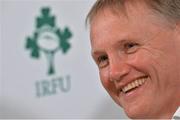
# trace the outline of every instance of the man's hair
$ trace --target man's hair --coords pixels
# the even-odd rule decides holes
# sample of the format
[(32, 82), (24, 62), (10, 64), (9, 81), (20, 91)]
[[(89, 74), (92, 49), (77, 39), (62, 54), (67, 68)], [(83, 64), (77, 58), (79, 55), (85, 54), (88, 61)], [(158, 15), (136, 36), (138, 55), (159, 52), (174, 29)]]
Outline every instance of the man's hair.
[[(180, 0), (143, 0), (153, 12), (160, 15), (164, 17), (170, 22), (176, 23), (180, 18)], [(93, 18), (97, 15), (97, 13), (107, 7), (116, 12), (117, 12), (118, 9), (122, 11), (123, 13), (124, 9), (124, 2), (128, 0), (97, 0), (96, 2), (91, 9), (86, 18), (86, 23), (91, 22)], [(134, 1), (136, 0), (131, 0)]]

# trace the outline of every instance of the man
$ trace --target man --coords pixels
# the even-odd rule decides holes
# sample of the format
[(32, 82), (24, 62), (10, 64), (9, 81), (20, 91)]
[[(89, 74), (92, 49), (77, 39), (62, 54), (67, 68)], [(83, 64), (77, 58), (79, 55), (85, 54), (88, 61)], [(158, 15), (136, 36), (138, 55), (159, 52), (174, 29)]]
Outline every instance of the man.
[(104, 87), (116, 103), (123, 108), (126, 114), (131, 118), (136, 119), (141, 118), (152, 119), (168, 119), (173, 117), (173, 115), (177, 110), (180, 105), (180, 0), (97, 0), (87, 17), (90, 25), (90, 35), (92, 51), (92, 55), (99, 69), (100, 78)]

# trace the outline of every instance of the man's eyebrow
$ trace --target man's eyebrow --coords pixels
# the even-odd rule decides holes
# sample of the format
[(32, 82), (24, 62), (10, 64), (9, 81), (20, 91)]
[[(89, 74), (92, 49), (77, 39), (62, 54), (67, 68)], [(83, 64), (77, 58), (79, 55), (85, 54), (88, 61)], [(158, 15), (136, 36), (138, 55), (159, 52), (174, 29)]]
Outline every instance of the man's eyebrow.
[(122, 40), (117, 40), (117, 44), (116, 42), (114, 45), (121, 45), (128, 41), (132, 41), (133, 40), (125, 39), (120, 39)]
[[(128, 41), (132, 41), (133, 40), (123, 39), (121, 40), (116, 40), (116, 41), (113, 45), (112, 43), (112, 47), (120, 47), (118, 46), (122, 45)], [(98, 48), (95, 48), (91, 50), (91, 55), (93, 56), (94, 55), (105, 54), (105, 53), (102, 49)]]
[(94, 50), (91, 50), (91, 55), (93, 56), (105, 53), (100, 50), (96, 50), (98, 49)]
[(103, 50), (97, 49), (93, 50), (91, 50), (91, 55), (94, 59), (100, 55), (105, 55), (106, 54)]
[(123, 46), (125, 43), (129, 42), (133, 42), (135, 40), (131, 39), (127, 38), (128, 39), (123, 39), (117, 40), (117, 42), (113, 44), (114, 49), (116, 47), (118, 47), (118, 48)]

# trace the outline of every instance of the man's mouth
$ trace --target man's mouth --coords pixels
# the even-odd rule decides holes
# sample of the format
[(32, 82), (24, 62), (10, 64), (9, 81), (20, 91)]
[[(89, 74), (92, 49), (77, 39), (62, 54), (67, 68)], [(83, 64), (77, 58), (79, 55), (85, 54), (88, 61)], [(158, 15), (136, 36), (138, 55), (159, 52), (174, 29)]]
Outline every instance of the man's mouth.
[(121, 91), (124, 93), (127, 93), (133, 90), (134, 90), (139, 87), (143, 85), (146, 81), (148, 77), (149, 76), (143, 76), (145, 77), (141, 77), (131, 82), (123, 87), (122, 87)]

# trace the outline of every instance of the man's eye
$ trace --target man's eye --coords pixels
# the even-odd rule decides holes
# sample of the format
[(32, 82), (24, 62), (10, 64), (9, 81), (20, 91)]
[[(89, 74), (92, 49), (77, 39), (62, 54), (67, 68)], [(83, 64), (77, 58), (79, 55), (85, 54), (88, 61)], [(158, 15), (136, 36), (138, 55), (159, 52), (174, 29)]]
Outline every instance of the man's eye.
[(131, 54), (132, 53), (136, 52), (138, 50), (139, 44), (132, 42), (128, 42), (130, 43), (125, 43), (124, 45), (124, 49), (125, 53)]
[(97, 62), (99, 63), (97, 63), (100, 69), (101, 68), (102, 68), (106, 66), (107, 64), (108, 66), (108, 56), (104, 55), (99, 57), (98, 56)]

